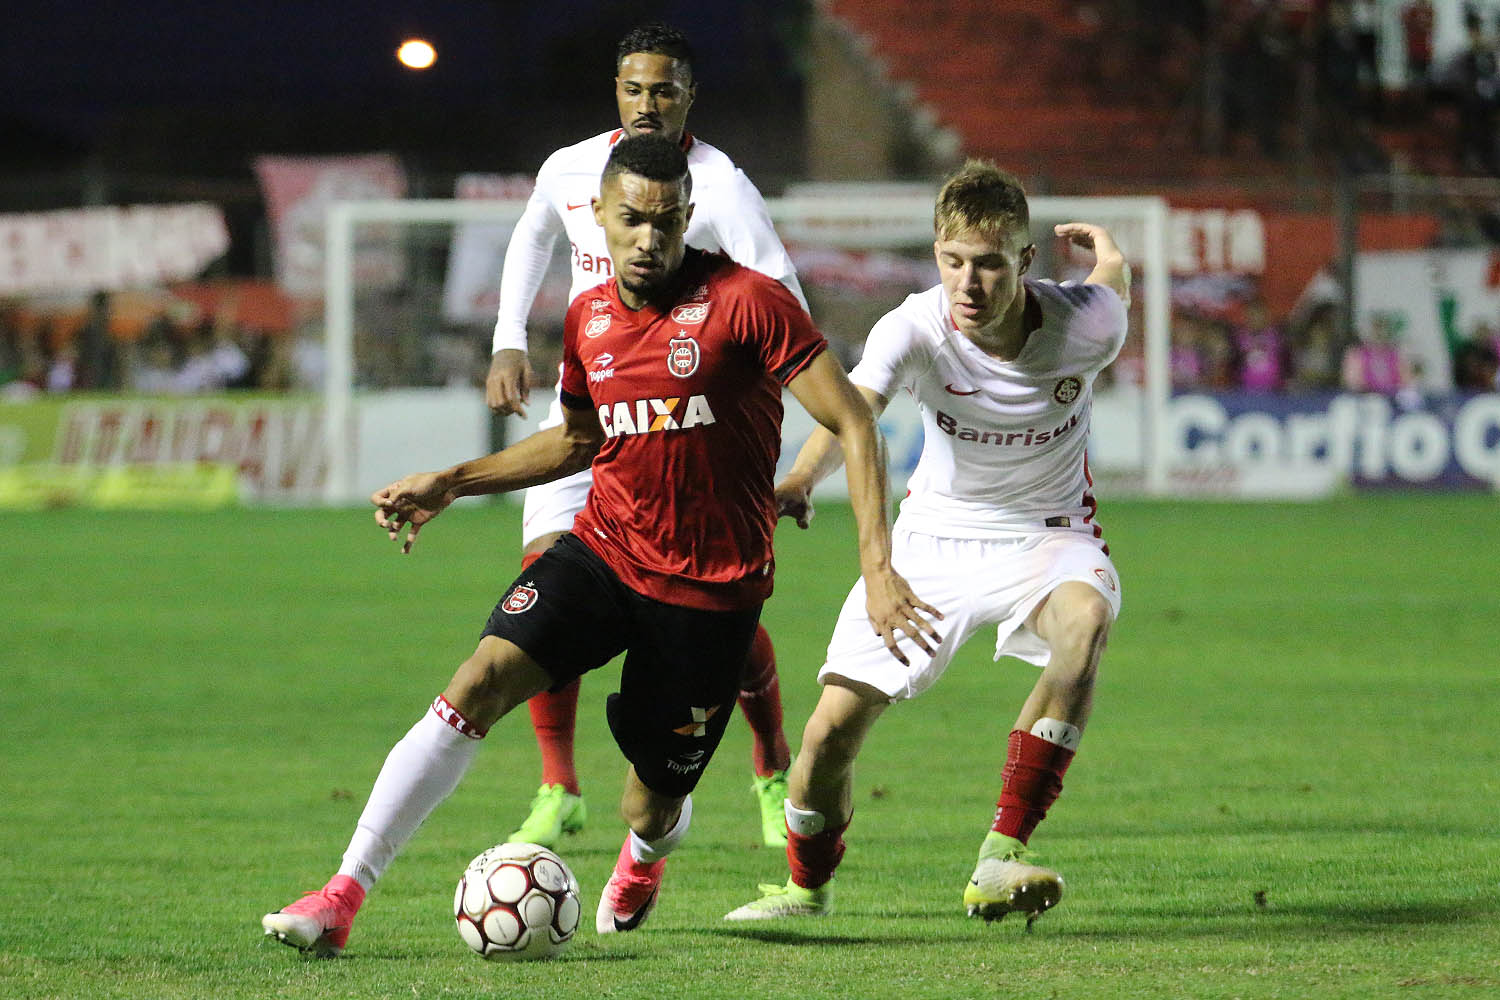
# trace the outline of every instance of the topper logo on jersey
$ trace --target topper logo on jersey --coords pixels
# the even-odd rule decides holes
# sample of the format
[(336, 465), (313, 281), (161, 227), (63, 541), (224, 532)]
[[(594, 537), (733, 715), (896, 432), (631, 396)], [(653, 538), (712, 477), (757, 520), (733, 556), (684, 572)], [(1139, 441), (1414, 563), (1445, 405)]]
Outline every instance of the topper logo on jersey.
[(1082, 381), (1075, 376), (1068, 376), (1059, 380), (1054, 388), (1053, 395), (1054, 400), (1065, 405), (1074, 402), (1079, 396), (1082, 390)]
[(688, 378), (697, 370), (700, 360), (700, 349), (695, 339), (685, 336), (670, 339), (667, 360), (668, 370), (675, 376), (681, 378)]
[(716, 419), (704, 395), (695, 395), (682, 402), (682, 397), (653, 398), (602, 404), (598, 410), (599, 420), (607, 438), (656, 432), (687, 429), (714, 424)]
[(608, 299), (600, 299), (596, 298), (590, 300), (589, 306), (591, 311), (596, 313), (607, 308), (610, 303)]
[(1022, 447), (1040, 445), (1065, 435), (1079, 423), (1079, 414), (1075, 413), (1066, 421), (1055, 428), (1045, 429), (1028, 428), (1024, 431), (1009, 432), (980, 429), (959, 425), (953, 416), (937, 410), (935, 417), (937, 425), (944, 433), (962, 440), (999, 446), (1009, 446), (1018, 444)]
[(708, 302), (679, 305), (670, 312), (671, 320), (681, 325), (699, 325), (707, 318), (711, 306)]
[(588, 373), (588, 381), (592, 383), (600, 383), (613, 377), (615, 373), (612, 366), (614, 360), (612, 354), (602, 353), (594, 358), (590, 363), (598, 369)]
[(539, 596), (536, 589), (528, 583), (524, 585), (517, 585), (501, 604), (502, 611), (509, 614), (520, 614), (533, 606)]
[(612, 317), (609, 313), (589, 319), (584, 328), (584, 335), (592, 340), (607, 332), (611, 325)]

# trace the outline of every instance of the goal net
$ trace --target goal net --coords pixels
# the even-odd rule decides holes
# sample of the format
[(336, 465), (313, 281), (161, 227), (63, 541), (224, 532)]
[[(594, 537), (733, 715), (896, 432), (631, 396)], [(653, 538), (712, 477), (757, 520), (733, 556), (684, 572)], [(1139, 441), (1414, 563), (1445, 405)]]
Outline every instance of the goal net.
[[(327, 214), (324, 393), (328, 464), (327, 502), (354, 503), (399, 473), (473, 456), (442, 450), (473, 448), (474, 427), (490, 427), (480, 387), (488, 362), (504, 248), (525, 200), (448, 199), (332, 203)], [(1108, 227), (1131, 262), (1135, 278), (1127, 344), (1097, 385), (1090, 468), (1106, 492), (1164, 494), (1168, 478), (1161, 441), (1169, 395), (1169, 287), (1166, 260), (1167, 204), (1155, 197), (1036, 197), (1029, 199), (1038, 252), (1032, 274), (1060, 279), (1085, 277), (1093, 256), (1051, 236), (1054, 223), (1084, 220)], [(814, 319), (847, 367), (855, 364), (872, 323), (908, 295), (937, 283), (931, 248), (933, 188), (925, 185), (800, 185), (766, 204), (795, 264)], [(555, 379), (569, 281), (567, 240), (559, 239), (551, 272), (530, 314), (531, 362), (542, 388), (533, 392), (528, 421), (513, 419), (494, 429), (494, 445), (525, 433), (544, 415)], [(898, 398), (881, 421), (890, 444), (892, 489), (902, 489), (922, 444), (915, 407)], [(787, 464), (812, 424), (794, 402), (788, 406), (782, 462)], [(830, 493), (839, 489), (841, 477), (829, 477)]]

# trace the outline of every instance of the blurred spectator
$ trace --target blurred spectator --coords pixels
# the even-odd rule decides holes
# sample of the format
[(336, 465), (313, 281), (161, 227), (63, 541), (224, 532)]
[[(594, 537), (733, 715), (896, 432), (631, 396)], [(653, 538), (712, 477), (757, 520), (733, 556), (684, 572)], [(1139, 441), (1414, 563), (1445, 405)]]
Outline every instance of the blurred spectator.
[(1500, 356), (1491, 340), (1472, 339), (1460, 345), (1454, 356), (1455, 387), (1461, 392), (1490, 392), (1500, 389)]
[(1391, 315), (1377, 312), (1372, 318), (1369, 333), (1365, 340), (1352, 345), (1345, 351), (1342, 369), (1344, 387), (1351, 391), (1394, 395), (1402, 392), (1413, 384), (1413, 374), (1409, 363), (1399, 348), (1399, 333)]
[(1276, 156), (1281, 148), (1281, 128), (1285, 120), (1286, 83), (1291, 77), (1292, 38), (1280, 8), (1273, 4), (1242, 4), (1227, 10), (1223, 21), (1226, 113), (1225, 122), (1231, 131), (1249, 132), (1255, 136), (1263, 153)]
[(1287, 387), (1294, 391), (1312, 392), (1337, 390), (1341, 382), (1341, 368), (1345, 347), (1339, 342), (1336, 304), (1322, 303), (1314, 306), (1309, 310), (1305, 319), (1298, 327), (1291, 346), (1291, 371)]
[(1406, 85), (1424, 95), (1429, 87), (1433, 48), (1434, 13), (1430, 0), (1414, 0), (1404, 5), (1401, 11), (1405, 59)]
[(1269, 320), (1264, 303), (1257, 299), (1246, 305), (1246, 321), (1235, 329), (1233, 337), (1238, 360), (1239, 387), (1250, 392), (1264, 393), (1280, 391), (1285, 386), (1288, 364), (1288, 346), (1282, 328)]
[(1185, 310), (1177, 310), (1172, 317), (1170, 359), (1171, 384), (1174, 389), (1183, 390), (1199, 388), (1206, 385), (1206, 364), (1200, 350), (1197, 315)]
[(1379, 60), (1382, 7), (1381, 0), (1352, 0), (1349, 9), (1352, 23), (1357, 60), (1358, 85), (1362, 93), (1362, 102), (1376, 119), (1381, 118), (1383, 107), (1383, 94)]
[(1453, 84), (1458, 111), (1457, 154), (1462, 169), (1494, 175), (1500, 172), (1497, 168), (1495, 138), (1497, 99), (1500, 95), (1500, 81), (1497, 77), (1496, 55), (1484, 33), (1481, 16), (1472, 8), (1467, 8), (1465, 13), (1466, 47), (1453, 64)]

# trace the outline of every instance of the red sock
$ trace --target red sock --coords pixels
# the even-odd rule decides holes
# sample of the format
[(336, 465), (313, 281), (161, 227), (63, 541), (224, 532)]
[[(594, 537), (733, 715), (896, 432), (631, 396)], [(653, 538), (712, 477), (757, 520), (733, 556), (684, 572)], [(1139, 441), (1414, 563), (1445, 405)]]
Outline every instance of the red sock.
[(776, 771), (785, 770), (790, 764), (790, 750), (783, 731), (783, 715), (774, 650), (770, 637), (763, 626), (758, 625), (740, 677), (739, 705), (751, 729), (753, 737), (753, 765), (757, 776), (765, 777)]
[(561, 784), (571, 794), (580, 794), (574, 759), (574, 741), (576, 713), (579, 696), (580, 681), (576, 679), (560, 690), (540, 692), (529, 700), (528, 706), (542, 762), (542, 784)]
[(824, 830), (814, 835), (804, 835), (788, 830), (787, 855), (792, 881), (797, 885), (807, 889), (816, 889), (830, 881), (845, 852), (845, 844), (841, 836), (850, 824), (846, 823), (836, 828)]
[(1017, 728), (1009, 734), (1007, 760), (1002, 772), (1002, 788), (991, 830), (1026, 842), (1062, 790), (1063, 776), (1076, 753)]
[[(571, 794), (580, 794), (574, 759), (574, 740), (580, 681), (576, 679), (557, 692), (543, 691), (532, 697), (527, 703), (542, 762), (542, 784), (561, 784)], [(540, 557), (540, 552), (523, 556), (521, 563), (523, 571)]]

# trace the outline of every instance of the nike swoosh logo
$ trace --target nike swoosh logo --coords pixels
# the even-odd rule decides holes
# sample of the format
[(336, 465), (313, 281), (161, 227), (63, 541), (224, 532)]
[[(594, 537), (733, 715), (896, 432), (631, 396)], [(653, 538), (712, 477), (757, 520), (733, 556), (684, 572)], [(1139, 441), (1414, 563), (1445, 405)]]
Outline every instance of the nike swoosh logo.
[(951, 394), (958, 396), (970, 396), (978, 393), (980, 390), (976, 388), (972, 390), (964, 391), (957, 389), (950, 383), (945, 385), (945, 390)]
[(651, 907), (659, 888), (654, 890), (643, 905), (627, 920), (621, 920), (618, 914), (613, 915), (614, 924), (616, 931), (631, 931), (638, 927)]
[(574, 204), (570, 203), (566, 204), (566, 209), (570, 211), (590, 205), (592, 202), (582, 202), (584, 203)]

